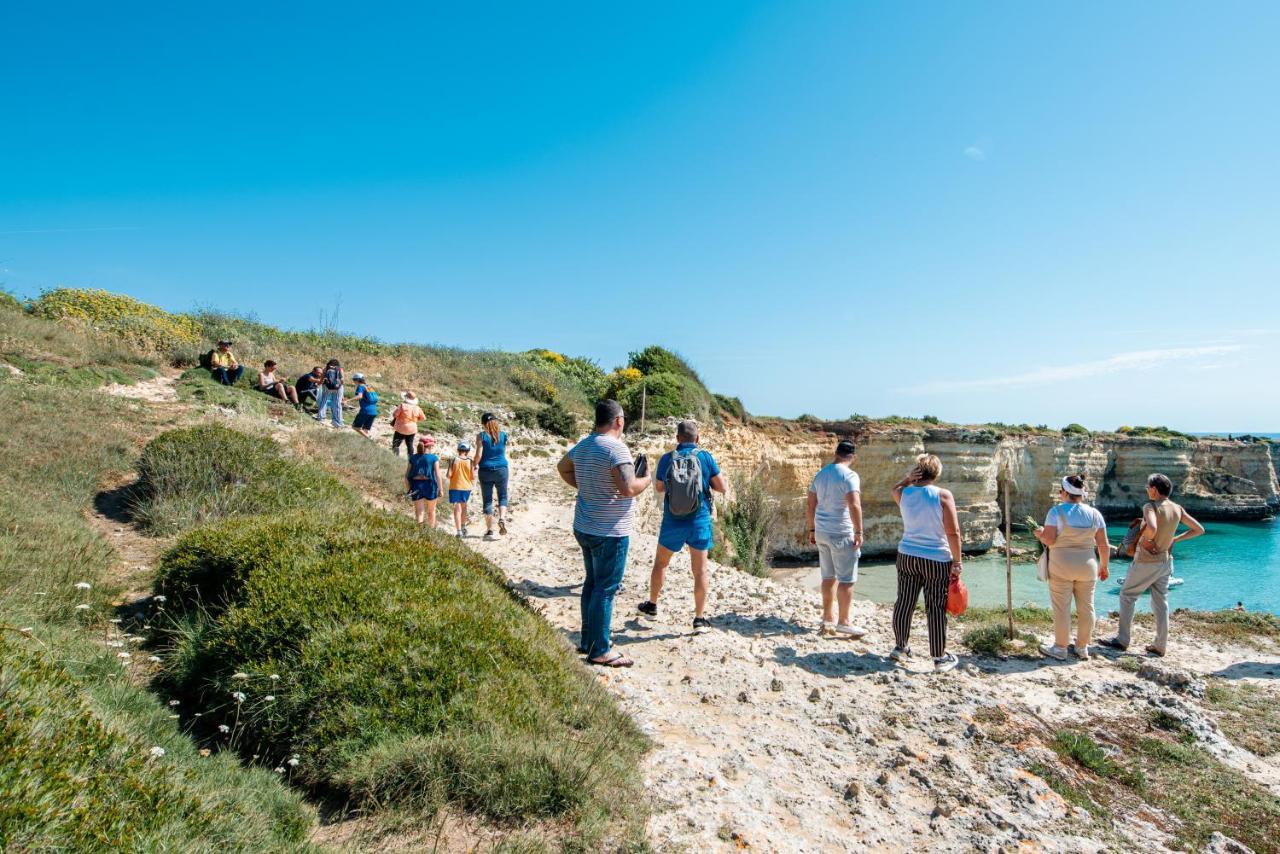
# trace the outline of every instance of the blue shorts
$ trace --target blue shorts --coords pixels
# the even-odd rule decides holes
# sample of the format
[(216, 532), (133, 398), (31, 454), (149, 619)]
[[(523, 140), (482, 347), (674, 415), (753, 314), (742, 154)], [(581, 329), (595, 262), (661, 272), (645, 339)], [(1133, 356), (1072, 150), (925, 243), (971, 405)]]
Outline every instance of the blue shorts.
[(672, 520), (664, 517), (659, 534), (659, 545), (673, 552), (680, 552), (686, 545), (692, 550), (707, 551), (712, 547), (713, 531), (709, 520), (703, 522)]
[(464, 504), (468, 503), (471, 490), (460, 490), (450, 489), (448, 497), (449, 503), (454, 504)]
[(439, 486), (435, 481), (427, 479), (428, 480), (414, 480), (410, 481), (410, 491), (411, 497), (415, 500), (436, 500), (439, 496)]
[(352, 423), (352, 427), (357, 430), (364, 429), (371, 429), (376, 418), (376, 413), (368, 414), (361, 412), (356, 415)]

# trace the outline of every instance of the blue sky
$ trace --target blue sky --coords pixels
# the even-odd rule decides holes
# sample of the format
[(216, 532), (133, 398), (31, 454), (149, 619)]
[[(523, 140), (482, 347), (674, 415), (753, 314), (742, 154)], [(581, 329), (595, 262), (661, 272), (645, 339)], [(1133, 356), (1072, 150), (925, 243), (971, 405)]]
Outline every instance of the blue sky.
[(383, 4), (363, 10), (347, 4), (8, 4), (0, 15), (0, 282), (25, 295), (62, 283), (118, 290), (178, 311), (203, 306), (248, 312), (279, 326), (311, 327), (338, 306), (341, 327), (387, 339), (511, 349), (545, 346), (618, 365), (628, 351), (656, 341), (685, 353), (715, 390), (740, 395), (752, 411), (781, 415), (934, 414), (949, 420), (1085, 424), (1096, 429), (1151, 422), (1192, 430), (1280, 430), (1275, 371), (1280, 359), (1280, 109), (1279, 4), (1267, 2), (1133, 4), (709, 2), (693, 4)]

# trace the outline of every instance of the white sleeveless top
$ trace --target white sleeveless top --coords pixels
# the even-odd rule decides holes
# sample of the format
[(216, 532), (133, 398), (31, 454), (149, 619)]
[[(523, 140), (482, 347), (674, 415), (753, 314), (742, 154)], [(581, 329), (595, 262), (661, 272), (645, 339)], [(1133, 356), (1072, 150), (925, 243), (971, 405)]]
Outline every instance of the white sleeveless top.
[(952, 556), (943, 525), (939, 486), (930, 485), (924, 487), (910, 486), (903, 489), (900, 504), (904, 527), (904, 533), (897, 550), (904, 555), (940, 562), (951, 563)]

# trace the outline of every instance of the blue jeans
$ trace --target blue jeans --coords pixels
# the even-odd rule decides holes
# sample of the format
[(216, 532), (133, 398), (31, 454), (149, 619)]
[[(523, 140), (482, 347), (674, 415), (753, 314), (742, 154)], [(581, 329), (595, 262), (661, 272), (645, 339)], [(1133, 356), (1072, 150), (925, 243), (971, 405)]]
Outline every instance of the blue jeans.
[(508, 507), (508, 491), (509, 469), (506, 465), (500, 467), (487, 469), (483, 468), (479, 470), (478, 475), (481, 488), (484, 515), (493, 515), (494, 509), (494, 492), (496, 488), (498, 506)]
[(330, 410), (331, 419), (334, 426), (344, 427), (341, 404), (343, 399), (342, 389), (329, 389), (321, 387), (319, 391), (316, 420), (323, 422), (327, 406)]
[(586, 649), (589, 658), (599, 658), (607, 654), (611, 648), (610, 631), (614, 598), (623, 580), (630, 537), (605, 537), (586, 534), (575, 529), (574, 534), (583, 552), (585, 575), (581, 597), (582, 647)]
[(220, 367), (215, 367), (211, 369), (214, 378), (224, 385), (232, 385), (236, 383), (242, 375), (244, 368), (242, 365), (238, 365), (234, 368)]

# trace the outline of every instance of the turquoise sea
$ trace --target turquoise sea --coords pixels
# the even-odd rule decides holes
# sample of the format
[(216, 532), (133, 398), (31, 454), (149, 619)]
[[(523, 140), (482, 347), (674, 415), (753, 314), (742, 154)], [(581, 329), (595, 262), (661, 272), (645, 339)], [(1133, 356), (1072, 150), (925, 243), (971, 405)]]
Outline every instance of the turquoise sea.
[[(1208, 522), (1205, 535), (1176, 548), (1174, 578), (1183, 581), (1170, 589), (1170, 606), (1203, 611), (1230, 608), (1242, 601), (1247, 610), (1280, 614), (1280, 520), (1251, 523)], [(1005, 561), (1003, 555), (993, 552), (983, 556), (966, 558), (964, 577), (973, 605), (993, 606), (1005, 604)], [(867, 560), (862, 563), (855, 596), (873, 601), (892, 602), (896, 594), (896, 577), (893, 563)], [(1037, 580), (1035, 564), (1014, 562), (1013, 569), (1014, 604), (1033, 603), (1048, 606), (1047, 585)], [(1099, 584), (1095, 603), (1102, 614), (1118, 608), (1119, 579), (1127, 573), (1128, 560), (1113, 560), (1110, 579)], [(817, 587), (817, 569), (785, 571), (809, 587)], [(1120, 543), (1125, 533), (1124, 527), (1111, 527), (1108, 534), (1113, 543)], [(1139, 599), (1139, 610), (1149, 610), (1147, 595)]]

